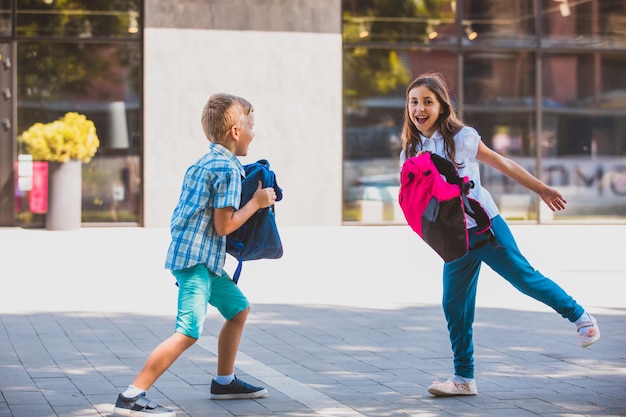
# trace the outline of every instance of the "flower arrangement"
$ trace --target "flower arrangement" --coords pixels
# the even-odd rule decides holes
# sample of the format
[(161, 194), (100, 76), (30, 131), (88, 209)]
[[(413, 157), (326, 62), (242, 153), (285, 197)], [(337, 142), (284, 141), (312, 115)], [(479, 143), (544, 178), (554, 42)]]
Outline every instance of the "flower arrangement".
[(94, 123), (83, 115), (75, 112), (68, 112), (62, 118), (46, 124), (36, 123), (22, 133), (19, 139), (25, 146), (25, 150), (32, 155), (34, 160), (40, 160), (60, 162), (67, 162), (71, 160), (79, 160), (85, 163), (89, 162), (98, 150), (100, 143)]

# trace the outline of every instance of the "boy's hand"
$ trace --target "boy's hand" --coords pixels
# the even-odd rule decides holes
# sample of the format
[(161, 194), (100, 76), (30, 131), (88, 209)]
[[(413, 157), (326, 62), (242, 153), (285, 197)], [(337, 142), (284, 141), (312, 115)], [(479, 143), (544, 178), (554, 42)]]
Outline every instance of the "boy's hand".
[(258, 183), (258, 187), (253, 196), (253, 198), (256, 202), (260, 208), (265, 208), (270, 206), (274, 204), (276, 200), (276, 193), (273, 187), (262, 188), (262, 183), (260, 180)]
[(262, 188), (262, 182), (259, 180), (257, 189), (251, 199), (242, 207), (238, 210), (234, 210), (233, 207), (217, 208), (214, 209), (214, 226), (217, 233), (221, 236), (225, 236), (241, 227), (257, 210), (271, 206), (276, 202), (276, 192), (273, 187)]

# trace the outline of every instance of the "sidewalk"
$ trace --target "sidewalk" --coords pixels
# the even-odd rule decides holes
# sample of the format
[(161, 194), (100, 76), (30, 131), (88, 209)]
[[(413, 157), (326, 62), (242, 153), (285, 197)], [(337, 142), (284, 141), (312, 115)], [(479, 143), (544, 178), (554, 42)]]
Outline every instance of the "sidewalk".
[[(258, 400), (212, 401), (207, 398), (216, 363), (216, 339), (222, 319), (211, 309), (201, 339), (175, 363), (148, 393), (149, 398), (175, 410), (178, 416), (348, 417), (539, 416), (626, 416), (626, 303), (624, 297), (626, 226), (532, 226), (512, 225), (520, 246), (533, 265), (558, 282), (598, 319), (603, 335), (599, 342), (586, 350), (579, 347), (574, 327), (549, 308), (517, 292), (485, 266), (482, 271), (474, 333), (478, 396), (434, 399), (425, 389), (435, 378), (444, 379), (452, 374), (452, 362), (445, 321), (441, 309), (441, 260), (406, 227), (282, 228), (285, 255), (281, 260), (246, 262), (239, 283), (253, 305), (237, 360), (237, 374), (246, 381), (268, 387), (269, 396)], [(176, 286), (163, 264), (169, 237), (167, 229), (118, 228), (84, 229), (72, 232), (36, 230), (0, 229), (1, 276), (0, 307), (0, 417), (111, 416), (117, 393), (130, 383), (155, 345), (171, 334), (176, 310)], [(235, 264), (230, 258), (226, 270), (233, 272)]]

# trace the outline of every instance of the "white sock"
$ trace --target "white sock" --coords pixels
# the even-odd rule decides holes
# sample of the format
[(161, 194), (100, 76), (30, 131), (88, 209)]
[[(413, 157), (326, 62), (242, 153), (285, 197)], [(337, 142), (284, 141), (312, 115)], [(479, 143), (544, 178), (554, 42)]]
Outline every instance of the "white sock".
[(219, 375), (215, 377), (215, 380), (218, 384), (223, 385), (227, 385), (231, 383), (234, 379), (234, 372), (233, 374), (220, 376)]
[[(576, 320), (574, 324), (578, 327), (579, 324), (585, 322), (591, 322), (591, 318), (587, 312), (585, 311), (578, 320)], [(582, 327), (577, 331), (580, 333), (584, 334), (586, 331), (587, 327), (590, 327), (591, 325), (589, 326)]]
[(472, 382), (475, 379), (473, 378), (468, 378), (457, 375), (455, 375), (449, 380), (451, 381), (458, 384), (464, 384)]
[(578, 325), (583, 322), (587, 321), (591, 321), (591, 317), (589, 315), (585, 310), (578, 320), (576, 320), (574, 324), (577, 325)]
[(145, 392), (145, 390), (138, 388), (133, 385), (129, 385), (128, 388), (121, 394), (126, 398), (133, 398)]

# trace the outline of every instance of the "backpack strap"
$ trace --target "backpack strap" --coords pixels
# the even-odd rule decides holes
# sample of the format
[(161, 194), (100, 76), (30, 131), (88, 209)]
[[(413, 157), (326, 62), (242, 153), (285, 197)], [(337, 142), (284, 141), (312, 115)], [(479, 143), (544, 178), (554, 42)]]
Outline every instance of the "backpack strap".
[(237, 251), (238, 255), (236, 257), (238, 264), (233, 274), (232, 280), (236, 285), (238, 282), (239, 278), (241, 274), (243, 263), (243, 259), (242, 252), (244, 248), (244, 246), (243, 242), (238, 242), (234, 244), (234, 246)]
[(478, 228), (477, 234), (485, 233), (488, 238), (477, 243), (469, 248), (469, 250), (477, 249), (489, 243), (493, 245), (495, 248), (502, 249), (491, 228), (491, 220), (481, 204), (476, 200), (468, 197), (470, 189), (474, 188), (474, 182), (465, 177), (460, 177), (456, 168), (452, 162), (436, 154), (431, 153), (431, 159), (440, 173), (446, 177), (446, 181), (450, 183), (455, 184), (461, 188), (461, 196), (464, 202), (464, 212), (475, 220)]
[(504, 249), (504, 247), (500, 245), (491, 228), (488, 228), (484, 233), (486, 234), (487, 238), (473, 245), (469, 248), (470, 251), (473, 250), (480, 248), (488, 244), (491, 244), (494, 248), (499, 249)]
[(482, 233), (490, 229), (491, 225), (491, 221), (488, 215), (482, 206), (477, 200), (470, 198), (465, 194), (463, 194), (462, 197), (464, 201), (465, 212), (471, 217), (475, 220), (478, 228), (478, 233)]
[(474, 182), (465, 177), (460, 177), (456, 168), (452, 162), (436, 154), (430, 153), (431, 160), (434, 164), (441, 175), (445, 176), (447, 182), (458, 186), (461, 190), (461, 196), (464, 202), (464, 212), (475, 220), (479, 228), (479, 234), (490, 228), (491, 222), (487, 214), (479, 202), (474, 199), (468, 197), (470, 189), (474, 188)]
[(262, 165), (266, 168), (268, 172), (271, 176), (271, 179), (267, 178), (263, 178), (269, 182), (267, 184), (263, 182), (262, 186), (265, 187), (271, 186), (274, 188), (276, 195), (275, 201), (281, 201), (283, 197), (282, 188), (278, 185), (275, 174), (270, 169), (270, 164), (268, 160), (264, 159), (260, 159), (255, 163)]
[(460, 177), (456, 168), (452, 162), (434, 153), (430, 153), (431, 160), (441, 175), (445, 177), (447, 182), (459, 186), (464, 194), (468, 193), (470, 189), (474, 187), (473, 181), (469, 181), (464, 178)]

